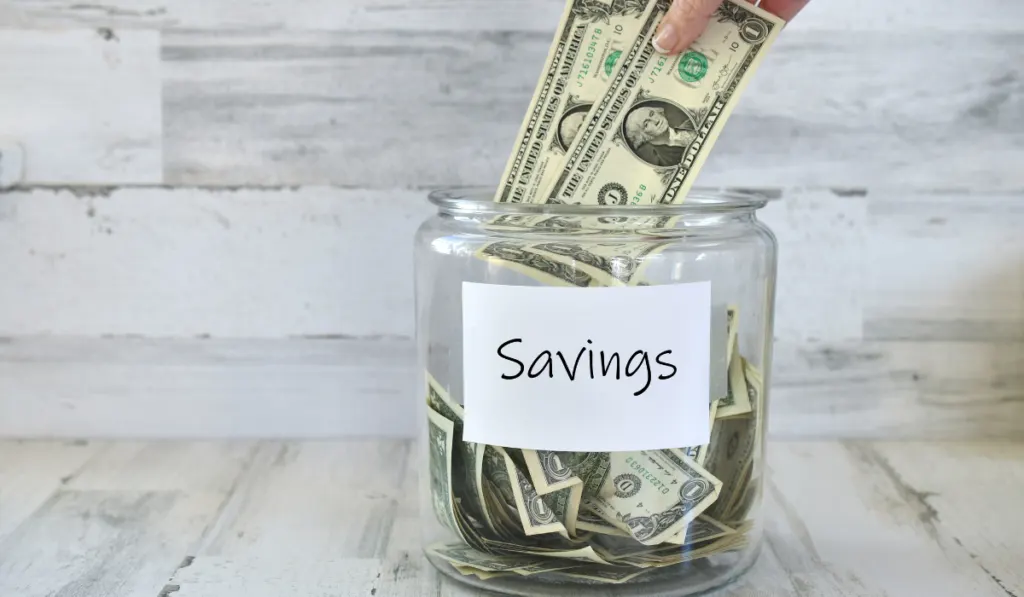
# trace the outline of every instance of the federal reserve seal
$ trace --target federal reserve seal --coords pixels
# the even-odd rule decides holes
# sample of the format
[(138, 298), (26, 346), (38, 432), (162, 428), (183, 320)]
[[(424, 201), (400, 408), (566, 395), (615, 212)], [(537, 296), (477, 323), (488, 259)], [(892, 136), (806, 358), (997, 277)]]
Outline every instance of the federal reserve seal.
[(686, 82), (697, 82), (704, 78), (708, 70), (708, 62), (705, 55), (696, 51), (687, 51), (680, 59), (677, 67), (678, 73), (681, 79)]
[(626, 188), (622, 185), (617, 183), (608, 183), (601, 188), (598, 195), (598, 203), (602, 205), (626, 205), (628, 200)]
[(620, 498), (629, 498), (637, 494), (642, 486), (642, 482), (638, 476), (628, 473), (624, 473), (617, 476), (614, 480), (615, 495)]

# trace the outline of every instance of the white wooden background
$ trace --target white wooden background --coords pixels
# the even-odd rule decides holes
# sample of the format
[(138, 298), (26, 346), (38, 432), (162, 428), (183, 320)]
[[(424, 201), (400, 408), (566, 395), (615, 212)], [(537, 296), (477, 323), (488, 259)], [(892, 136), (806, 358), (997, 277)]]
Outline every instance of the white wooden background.
[[(0, 193), (0, 436), (324, 436), (411, 433), (412, 233), (431, 211), (424, 195), (430, 187), (492, 185), (500, 173), (561, 9), (562, 0), (273, 0), (251, 3), (215, 0), (1, 0), (0, 22), (0, 181), (17, 177), (14, 187)], [(1011, 0), (946, 3), (927, 0), (814, 0), (787, 30), (756, 76), (709, 161), (699, 184), (766, 189), (776, 199), (762, 213), (781, 241), (776, 370), (770, 425), (776, 437), (1024, 437), (1024, 4)]]

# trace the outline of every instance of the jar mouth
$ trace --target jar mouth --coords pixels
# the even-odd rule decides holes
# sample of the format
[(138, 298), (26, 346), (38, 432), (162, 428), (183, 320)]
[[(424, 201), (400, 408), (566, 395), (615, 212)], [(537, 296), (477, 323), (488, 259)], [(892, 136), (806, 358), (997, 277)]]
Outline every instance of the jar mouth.
[(442, 211), (484, 213), (549, 214), (611, 216), (637, 216), (666, 215), (670, 216), (744, 212), (753, 211), (764, 207), (769, 199), (767, 195), (754, 190), (695, 187), (687, 195), (684, 201), (678, 204), (620, 205), (535, 204), (529, 203), (498, 203), (493, 200), (495, 192), (493, 188), (483, 187), (456, 187), (430, 191), (427, 198)]

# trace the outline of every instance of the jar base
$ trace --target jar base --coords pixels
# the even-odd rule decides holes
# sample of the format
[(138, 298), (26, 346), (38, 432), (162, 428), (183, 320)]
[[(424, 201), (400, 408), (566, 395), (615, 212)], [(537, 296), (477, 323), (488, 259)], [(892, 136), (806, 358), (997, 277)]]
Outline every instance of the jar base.
[(679, 564), (661, 569), (632, 581), (621, 584), (559, 580), (542, 575), (497, 577), (484, 580), (472, 575), (464, 575), (443, 559), (428, 553), (424, 556), (438, 572), (456, 583), (469, 586), (495, 594), (528, 597), (546, 597), (579, 596), (582, 589), (600, 587), (605, 597), (691, 597), (709, 594), (739, 580), (753, 567), (760, 555), (762, 544), (759, 540), (755, 545), (741, 552), (713, 562), (707, 559)]

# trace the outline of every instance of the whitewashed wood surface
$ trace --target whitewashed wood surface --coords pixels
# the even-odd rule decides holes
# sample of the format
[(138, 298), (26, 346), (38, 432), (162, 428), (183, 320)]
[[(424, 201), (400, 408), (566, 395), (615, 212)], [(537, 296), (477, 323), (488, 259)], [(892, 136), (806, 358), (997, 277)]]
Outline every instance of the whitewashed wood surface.
[(50, 31), (0, 30), (0, 137), (19, 143), (24, 154), (23, 182), (70, 184), (141, 184), (161, 182), (163, 174), (161, 101), (162, 91), (159, 31), (113, 31), (109, 29), (75, 29)]
[[(0, 3), (0, 182), (0, 223), (0, 434), (11, 436), (330, 436), (354, 433), (409, 434), (414, 429), (408, 407), (412, 325), (412, 233), (430, 211), (424, 193), (435, 186), (491, 185), (499, 175), (561, 10), (562, 0), (337, 0), (234, 2), (223, 0), (8, 0)], [(1024, 437), (1024, 42), (1024, 5), (1014, 0), (943, 3), (926, 0), (814, 0), (790, 26), (755, 78), (700, 178), (703, 185), (758, 187), (777, 197), (761, 214), (782, 242), (771, 431), (781, 437)]]
[[(24, 597), (71, 595), (82, 597), (307, 597), (311, 595), (398, 597), (464, 596), (476, 594), (440, 577), (420, 555), (417, 473), (406, 442), (367, 439), (330, 442), (0, 442), (0, 573), (0, 594)], [(747, 575), (721, 593), (730, 597), (846, 596), (1013, 597), (1024, 592), (1019, 494), (1024, 490), (1024, 444), (992, 442), (771, 442), (768, 447), (769, 474), (764, 512), (766, 540), (760, 559)]]
[[(295, 31), (258, 33), (213, 31), (164, 33), (166, 182), (178, 184), (334, 184), (378, 187), (450, 184), (454, 179), (470, 185), (494, 184), (501, 173), (549, 46), (549, 35), (537, 33), (359, 32), (347, 33)], [(1009, 189), (1024, 188), (1024, 174), (1015, 166), (1024, 161), (1024, 33), (981, 33), (966, 38), (913, 30), (896, 36), (889, 32), (789, 32), (769, 53), (720, 137), (699, 178), (700, 184), (760, 187), (819, 186)]]
[[(0, 88), (18, 90), (7, 114), (41, 116), (19, 119), (15, 131), (28, 145), (29, 160), (50, 158), (62, 145), (46, 118), (52, 110), (70, 133), (96, 126), (96, 110), (117, 110), (120, 158), (152, 163), (153, 109), (162, 84), (163, 181), (174, 184), (233, 185), (331, 184), (379, 187), (493, 183), (499, 175), (542, 64), (562, 2), (555, 0), (495, 3), (490, 1), (376, 3), (361, 1), (303, 3), (299, 10), (283, 0), (243, 6), (223, 2), (95, 3), (18, 1), (0, 13), (0, 47), (13, 63), (0, 67)], [(838, 3), (818, 0), (786, 31), (755, 77), (701, 176), (702, 184), (786, 187), (799, 185), (1014, 190), (1024, 187), (1024, 174), (1016, 167), (1024, 158), (1024, 72), (1024, 19), (1015, 0), (996, 0), (945, 7), (923, 1)], [(49, 107), (68, 87), (102, 89), (90, 81), (117, 72), (116, 80), (132, 88), (101, 87), (115, 99), (91, 111)], [(149, 65), (143, 72), (126, 75), (128, 68), (83, 62), (103, 41), (110, 53)], [(69, 183), (69, 171), (30, 168), (29, 183)], [(44, 69), (59, 80), (25, 81), (24, 71)], [(102, 140), (83, 135), (86, 153), (104, 148)], [(64, 52), (40, 52), (60, 42)]]
[[(564, 3), (560, 0), (515, 0), (496, 2), (484, 0), (307, 0), (297, 4), (286, 0), (266, 0), (242, 6), (231, 0), (112, 0), (82, 3), (75, 0), (7, 0), (0, 8), (0, 22), (7, 26), (45, 28), (112, 26), (123, 28), (197, 29), (264, 29), (431, 31), (523, 30), (548, 34), (555, 29)], [(903, 0), (896, 4), (883, 0), (849, 0), (841, 3), (816, 0), (809, 4), (790, 26), (793, 30), (866, 31), (899, 32), (909, 28), (953, 33), (983, 31), (1019, 31), (1024, 14), (1024, 7), (1011, 0), (976, 0), (970, 3), (936, 3), (930, 0)]]

